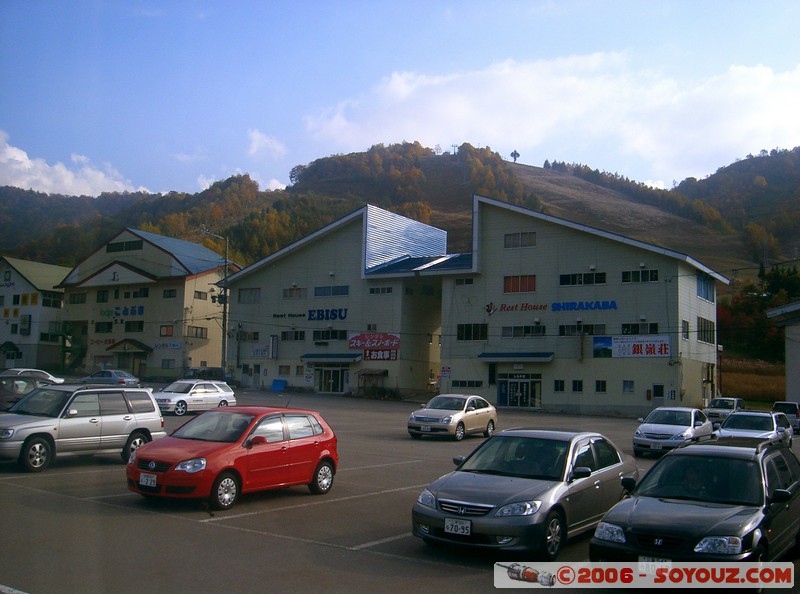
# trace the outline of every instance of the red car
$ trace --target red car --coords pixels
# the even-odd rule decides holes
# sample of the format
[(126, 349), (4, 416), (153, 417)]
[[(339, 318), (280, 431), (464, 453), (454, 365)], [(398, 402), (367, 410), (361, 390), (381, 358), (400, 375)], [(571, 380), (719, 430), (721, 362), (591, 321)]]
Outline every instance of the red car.
[(207, 499), (213, 509), (223, 510), (232, 507), (242, 493), (296, 485), (307, 485), (312, 493), (325, 494), (331, 489), (338, 464), (337, 439), (333, 430), (316, 411), (272, 408), (255, 406), (242, 406), (213, 409), (194, 417), (170, 435), (142, 446), (131, 455), (126, 468), (128, 489), (148, 497)]

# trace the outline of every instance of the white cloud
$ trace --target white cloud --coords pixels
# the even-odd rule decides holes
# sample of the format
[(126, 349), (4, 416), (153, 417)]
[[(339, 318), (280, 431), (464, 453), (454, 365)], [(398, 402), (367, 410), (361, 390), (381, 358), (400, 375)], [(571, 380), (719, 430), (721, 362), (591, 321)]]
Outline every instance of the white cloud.
[(378, 142), (386, 143), (417, 140), (426, 146), (460, 144), (467, 141), (476, 146), (488, 146), (504, 154), (516, 149), (524, 156), (539, 155), (581, 163), (615, 172), (619, 166), (634, 162), (646, 178), (672, 180), (692, 176), (701, 177), (762, 148), (792, 148), (800, 143), (800, 113), (796, 108), (796, 99), (800, 94), (800, 65), (794, 71), (778, 72), (763, 66), (731, 66), (727, 71), (688, 83), (656, 72), (636, 69), (627, 53), (598, 53), (594, 54), (528, 62), (504, 61), (479, 70), (436, 76), (412, 72), (394, 72), (364, 95), (353, 97), (305, 119), (308, 133), (331, 151), (361, 151)]
[(0, 184), (52, 194), (97, 196), (104, 192), (148, 191), (144, 188), (136, 188), (108, 163), (102, 169), (94, 165), (88, 157), (75, 154), (71, 155), (72, 167), (59, 162), (51, 165), (42, 159), (31, 159), (26, 152), (8, 143), (8, 135), (0, 129)]
[(283, 157), (286, 153), (286, 147), (274, 137), (267, 135), (256, 129), (250, 129), (248, 132), (249, 141), (248, 156), (255, 157), (266, 156), (273, 159)]

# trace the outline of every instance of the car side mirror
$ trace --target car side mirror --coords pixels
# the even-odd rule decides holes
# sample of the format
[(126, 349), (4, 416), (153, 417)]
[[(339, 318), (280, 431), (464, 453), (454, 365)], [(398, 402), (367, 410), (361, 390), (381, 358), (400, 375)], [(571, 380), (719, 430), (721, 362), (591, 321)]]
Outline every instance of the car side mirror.
[(776, 504), (785, 503), (791, 500), (792, 496), (791, 490), (784, 489), (776, 489), (769, 498), (769, 504)]
[(255, 436), (249, 440), (249, 446), (253, 446), (260, 445), (268, 443), (268, 440), (266, 436), (261, 435), (257, 435)]
[(584, 478), (591, 476), (592, 470), (588, 467), (574, 467), (569, 478), (573, 480)]
[(469, 405), (466, 410), (468, 412), (476, 410), (476, 409), (475, 405)]
[(465, 456), (457, 456), (452, 459), (452, 460), (454, 464), (458, 466), (462, 464), (466, 458)]
[(66, 415), (67, 418), (71, 418), (77, 416), (78, 414), (78, 410), (76, 409), (69, 409)]
[(621, 477), (621, 484), (624, 490), (630, 493), (633, 491), (636, 485), (636, 479), (632, 477), (626, 477)]
[(642, 423), (644, 422), (644, 418), (641, 418), (641, 417), (637, 419), (637, 422), (641, 424)]

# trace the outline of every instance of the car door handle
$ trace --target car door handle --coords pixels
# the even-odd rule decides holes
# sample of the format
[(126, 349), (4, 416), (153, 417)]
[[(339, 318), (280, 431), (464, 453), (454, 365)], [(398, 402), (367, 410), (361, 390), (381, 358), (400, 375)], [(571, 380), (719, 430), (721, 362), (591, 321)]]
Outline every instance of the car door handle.
[(89, 420), (90, 423), (94, 423), (95, 424), (99, 423), (99, 419), (97, 418), (93, 418)]
[(594, 487), (598, 489), (599, 489), (601, 485), (601, 481), (599, 480), (598, 480), (594, 482)]

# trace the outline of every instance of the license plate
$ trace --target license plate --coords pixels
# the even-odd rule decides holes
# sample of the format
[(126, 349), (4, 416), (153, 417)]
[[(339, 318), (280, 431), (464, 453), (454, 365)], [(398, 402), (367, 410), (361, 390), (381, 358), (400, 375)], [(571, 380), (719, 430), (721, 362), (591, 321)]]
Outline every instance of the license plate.
[(157, 475), (148, 473), (140, 473), (139, 484), (146, 487), (156, 487), (157, 483), (156, 478), (157, 480)]
[(471, 522), (468, 520), (464, 520), (452, 518), (445, 518), (444, 525), (444, 532), (447, 533), (468, 536), (471, 532)]
[(662, 558), (643, 556), (639, 556), (638, 561), (638, 568), (641, 573), (650, 574), (655, 574), (656, 570), (660, 568), (667, 568), (671, 567), (671, 560)]
[(431, 431), (431, 427), (428, 425), (422, 425), (419, 429), (423, 432), (429, 432)]
[(660, 450), (662, 449), (662, 445), (657, 443), (651, 445), (651, 449), (656, 450)]

